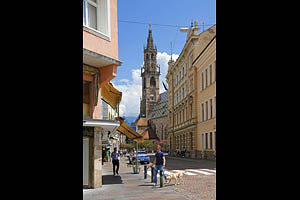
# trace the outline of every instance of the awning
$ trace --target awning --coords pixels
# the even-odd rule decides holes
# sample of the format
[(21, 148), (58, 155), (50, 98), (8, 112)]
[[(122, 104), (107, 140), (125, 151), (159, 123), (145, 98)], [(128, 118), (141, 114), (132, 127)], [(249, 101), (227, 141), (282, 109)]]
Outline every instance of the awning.
[(84, 119), (83, 122), (83, 126), (90, 127), (100, 127), (104, 129), (104, 132), (111, 131), (109, 132), (113, 133), (119, 128), (120, 124), (120, 122), (115, 120), (104, 120), (88, 119)]
[(134, 130), (120, 118), (117, 118), (115, 119), (120, 121), (120, 128), (119, 126), (118, 131), (122, 133), (132, 140), (136, 142), (140, 143), (144, 142), (144, 140), (142, 136), (142, 135), (139, 134)]
[(118, 91), (116, 88), (115, 89), (111, 83), (106, 83), (101, 89), (101, 96), (104, 100), (106, 102), (114, 108), (120, 103), (122, 96), (122, 92)]

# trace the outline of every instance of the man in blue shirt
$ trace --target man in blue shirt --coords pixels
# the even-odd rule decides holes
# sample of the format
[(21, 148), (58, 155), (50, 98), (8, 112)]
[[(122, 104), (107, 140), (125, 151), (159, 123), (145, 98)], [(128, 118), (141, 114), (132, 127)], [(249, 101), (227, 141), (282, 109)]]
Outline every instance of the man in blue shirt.
[(166, 179), (166, 176), (164, 172), (164, 169), (166, 161), (165, 157), (163, 153), (162, 151), (161, 153), (161, 148), (158, 144), (157, 149), (157, 153), (155, 154), (155, 158), (153, 164), (155, 165), (154, 172), (154, 185), (157, 186), (157, 176), (158, 170), (162, 170), (164, 178)]
[[(120, 156), (118, 152), (117, 153), (117, 149), (115, 146), (114, 150), (115, 151), (111, 153), (112, 160), (113, 166), (113, 174), (115, 177), (115, 172), (119, 175), (118, 170), (119, 172), (119, 158)], [(117, 165), (117, 169), (115, 171), (115, 168)]]

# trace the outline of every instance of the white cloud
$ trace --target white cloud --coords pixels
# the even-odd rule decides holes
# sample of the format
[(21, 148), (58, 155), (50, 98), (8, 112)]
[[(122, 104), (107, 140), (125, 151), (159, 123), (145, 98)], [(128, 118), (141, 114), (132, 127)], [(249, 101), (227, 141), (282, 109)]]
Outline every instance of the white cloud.
[(132, 71), (131, 69), (132, 80), (124, 81), (124, 78), (122, 82), (120, 79), (120, 84), (114, 84), (114, 85), (118, 90), (122, 92), (122, 99), (119, 107), (120, 109), (120, 116), (136, 116), (139, 114), (140, 110), (140, 97), (142, 93), (142, 80), (140, 76), (140, 69), (133, 69)]
[[(118, 84), (113, 83), (115, 84), (114, 85), (118, 90), (122, 92), (122, 100), (119, 107), (120, 109), (120, 116), (138, 116), (140, 112), (140, 98), (142, 95), (142, 83), (141, 72), (140, 68), (136, 69), (131, 70), (131, 80), (125, 79), (121, 79)], [(163, 86), (162, 82), (163, 80), (166, 84), (165, 79), (166, 74), (167, 76), (168, 68), (168, 61), (170, 60), (171, 56), (164, 52), (163, 53), (159, 52), (157, 54), (157, 64), (160, 65), (160, 71), (161, 71), (159, 87), (160, 87), (160, 93), (164, 92), (165, 90)], [(173, 53), (172, 58), (175, 62), (179, 55)], [(141, 64), (142, 68), (143, 64)]]
[(118, 82), (129, 83), (129, 80), (127, 79), (122, 79)]
[[(170, 55), (165, 52), (161, 53), (162, 52), (158, 52), (157, 55), (157, 64), (160, 65), (160, 70), (161, 74), (160, 77), (160, 81), (159, 85), (160, 89), (159, 88), (160, 93), (164, 92), (165, 90), (163, 86), (162, 81), (166, 84), (166, 80), (165, 78), (167, 74), (168, 70), (168, 63), (171, 57), (171, 55)], [(177, 54), (172, 54), (172, 58), (175, 62), (179, 55)]]

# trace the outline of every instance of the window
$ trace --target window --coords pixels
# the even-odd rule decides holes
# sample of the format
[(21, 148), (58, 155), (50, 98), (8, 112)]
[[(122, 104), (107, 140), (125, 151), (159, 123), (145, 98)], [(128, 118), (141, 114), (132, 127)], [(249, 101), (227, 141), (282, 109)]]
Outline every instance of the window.
[(202, 77), (202, 81), (201, 79), (202, 87), (202, 91), (204, 88), (204, 76), (203, 71), (201, 75)]
[(95, 30), (100, 32), (107, 36), (109, 36), (109, 1), (107, 0), (83, 0), (83, 25), (84, 25)]
[(190, 117), (192, 120), (193, 114), (193, 104), (191, 102), (190, 107)]
[(205, 83), (205, 88), (209, 87), (208, 86), (208, 72), (206, 68), (205, 73), (205, 80), (206, 78)]
[(87, 118), (91, 117), (91, 86), (90, 82), (83, 81), (83, 117), (89, 117)]
[(213, 116), (213, 106), (212, 99), (210, 99), (210, 117), (212, 120)]
[(210, 74), (210, 84), (212, 84), (212, 66), (211, 64), (209, 68)]
[(179, 100), (180, 102), (182, 98), (181, 95), (181, 90), (179, 90)]
[(208, 133), (206, 133), (205, 136), (205, 148), (208, 149)]
[(205, 102), (206, 110), (206, 120), (208, 120), (208, 102)]
[(156, 82), (154, 77), (151, 77), (150, 82), (150, 86), (152, 87), (156, 87)]
[(214, 97), (215, 103), (214, 101), (215, 105), (213, 106), (215, 106), (214, 115), (215, 113), (214, 117), (216, 118), (216, 97)]
[(202, 103), (202, 121), (206, 120), (204, 118), (204, 103)]
[(190, 81), (190, 89), (192, 92), (193, 88), (193, 78), (191, 78)]
[(180, 70), (179, 75), (179, 80), (183, 79), (182, 78), (182, 74)]
[(210, 149), (214, 148), (213, 147), (212, 145), (213, 145), (212, 137), (213, 139), (212, 134), (212, 132), (210, 132)]
[(182, 120), (181, 115), (181, 111), (179, 111), (179, 124), (180, 124)]
[(216, 149), (216, 132), (214, 132), (215, 134), (215, 151)]
[(202, 138), (202, 151), (204, 148), (204, 134), (201, 134)]
[(146, 88), (146, 80), (144, 76), (143, 81), (143, 88)]

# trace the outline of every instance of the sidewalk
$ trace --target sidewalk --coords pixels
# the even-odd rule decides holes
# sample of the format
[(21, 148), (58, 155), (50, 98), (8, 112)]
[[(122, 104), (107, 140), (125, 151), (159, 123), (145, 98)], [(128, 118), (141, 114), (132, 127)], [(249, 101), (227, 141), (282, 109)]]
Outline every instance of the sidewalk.
[[(87, 190), (83, 190), (83, 199), (86, 200), (135, 200), (139, 199), (148, 200), (180, 200), (189, 199), (189, 198), (178, 193), (171, 189), (172, 188), (177, 187), (172, 184), (168, 185), (167, 183), (163, 188), (158, 187), (153, 187), (153, 183), (151, 183), (151, 178), (148, 174), (147, 179), (144, 179), (144, 170), (142, 167), (140, 174), (133, 174), (133, 169), (127, 166), (127, 162), (128, 162), (126, 158), (122, 158), (120, 162), (120, 168), (119, 172), (120, 176), (113, 176), (112, 167), (112, 163), (108, 162), (104, 163), (103, 168), (103, 175), (102, 179), (103, 183), (102, 188)], [(158, 185), (159, 183), (159, 177), (158, 179)]]

